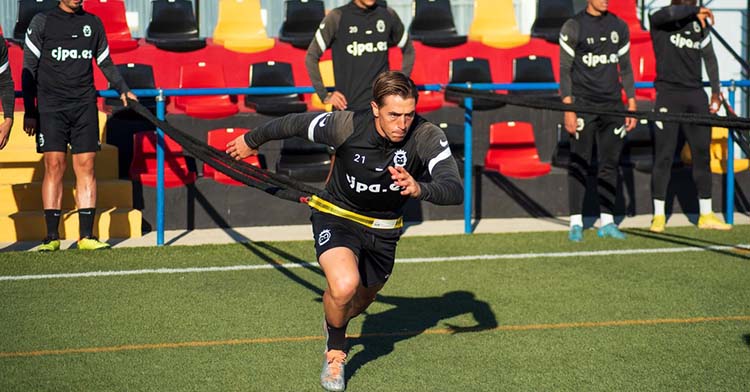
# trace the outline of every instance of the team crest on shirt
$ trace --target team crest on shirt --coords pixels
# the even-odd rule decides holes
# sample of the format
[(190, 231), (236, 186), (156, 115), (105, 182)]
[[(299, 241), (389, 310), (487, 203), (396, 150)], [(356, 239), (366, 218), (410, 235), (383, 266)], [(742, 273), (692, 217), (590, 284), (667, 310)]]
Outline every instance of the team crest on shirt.
[(694, 21), (693, 24), (693, 30), (697, 33), (701, 31), (701, 29), (700, 24), (696, 21)]
[(318, 240), (318, 245), (321, 246), (327, 243), (331, 238), (331, 233), (329, 229), (325, 229), (319, 233)]
[(90, 37), (92, 33), (91, 27), (88, 25), (84, 25), (83, 30), (83, 35), (86, 37)]
[(406, 151), (404, 150), (397, 150), (395, 153), (393, 160), (395, 166), (398, 167), (402, 167), (406, 165), (407, 161)]
[(385, 32), (386, 27), (385, 22), (381, 19), (379, 19), (376, 23), (376, 27), (377, 31), (381, 33)]
[(612, 43), (617, 44), (619, 41), (619, 33), (618, 35), (617, 31), (612, 31), (610, 36)]
[(45, 143), (44, 137), (43, 134), (39, 133), (38, 141), (38, 145), (39, 147), (43, 147)]

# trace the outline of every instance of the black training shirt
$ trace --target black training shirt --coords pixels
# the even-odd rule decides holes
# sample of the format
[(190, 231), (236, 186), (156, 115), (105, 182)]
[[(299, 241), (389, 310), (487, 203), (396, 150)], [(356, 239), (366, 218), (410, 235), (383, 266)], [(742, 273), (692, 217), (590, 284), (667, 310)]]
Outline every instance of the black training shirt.
[(414, 50), (405, 27), (394, 10), (378, 3), (370, 8), (362, 9), (352, 2), (333, 10), (325, 17), (308, 48), (306, 58), (306, 67), (312, 84), (321, 100), (325, 98), (327, 93), (323, 83), (318, 64), (320, 58), (327, 48), (331, 47), (336, 90), (344, 94), (347, 100), (349, 110), (358, 110), (368, 107), (372, 96), (371, 86), (376, 77), (382, 72), (389, 70), (388, 48), (396, 45), (403, 50), (403, 72), (408, 76), (411, 72), (414, 60)]
[(441, 205), (460, 204), (463, 199), (463, 189), (456, 162), (452, 157), (446, 136), (441, 129), (418, 116), (414, 120), (404, 140), (398, 143), (393, 143), (378, 134), (371, 109), (356, 112), (340, 111), (329, 113), (309, 113), (288, 115), (267, 123), (246, 135), (245, 140), (251, 148), (256, 148), (268, 140), (297, 136), (335, 147), (336, 153), (331, 177), (320, 197), (342, 208), (378, 219), (395, 219), (401, 216), (403, 208), (410, 196), (401, 196), (399, 187), (394, 184), (387, 166), (403, 166), (416, 180), (428, 173), (432, 181), (419, 183), (421, 190), (420, 199)]
[(1, 33), (0, 36), (0, 102), (3, 104), (1, 108), (5, 118), (13, 118), (14, 112), (15, 97), (14, 94), (14, 85), (11, 73), (10, 64), (9, 64), (7, 47)]
[(121, 93), (127, 92), (128, 88), (111, 60), (104, 28), (99, 18), (79, 8), (75, 13), (68, 13), (57, 7), (46, 12), (37, 14), (33, 17), (26, 32), (24, 44), (24, 61), (22, 78), (25, 108), (27, 113), (34, 113), (36, 109), (33, 98), (38, 97), (38, 107), (41, 112), (63, 111), (77, 106), (91, 103), (97, 98), (94, 84), (92, 60), (96, 62), (114, 89)]
[(656, 59), (657, 73), (655, 84), (656, 90), (667, 89), (677, 90), (684, 89), (703, 89), (701, 61), (705, 61), (706, 69), (713, 93), (720, 93), (720, 87), (718, 65), (716, 57), (708, 30), (701, 26), (696, 16), (701, 7), (680, 5), (661, 8), (650, 16), (651, 28), (651, 35)]
[(606, 12), (599, 16), (593, 16), (584, 10), (565, 22), (560, 32), (560, 84), (561, 96), (581, 97), (593, 102), (620, 102), (623, 86), (628, 99), (635, 96), (633, 75), (630, 58), (630, 44), (628, 27), (623, 21), (613, 14)]

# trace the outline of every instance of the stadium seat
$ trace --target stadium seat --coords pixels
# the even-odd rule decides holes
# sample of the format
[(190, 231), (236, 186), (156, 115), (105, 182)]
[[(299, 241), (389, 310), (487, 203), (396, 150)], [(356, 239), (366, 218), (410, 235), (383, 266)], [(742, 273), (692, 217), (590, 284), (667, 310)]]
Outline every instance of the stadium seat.
[(531, 28), (531, 36), (541, 38), (554, 43), (558, 43), (560, 30), (563, 24), (574, 15), (574, 8), (572, 0), (537, 0), (537, 15)]
[[(207, 135), (207, 144), (221, 151), (225, 151), (227, 143), (248, 132), (248, 129), (236, 128), (223, 128), (209, 131)], [(212, 167), (204, 163), (203, 178), (212, 178), (217, 182), (232, 185), (244, 185)], [(260, 161), (257, 155), (253, 155), (242, 160), (249, 164), (260, 168), (261, 166)]]
[[(249, 72), (250, 87), (294, 87), (294, 82), (291, 63), (269, 61), (252, 64), (250, 65)], [(299, 94), (276, 94), (272, 95), (245, 95), (245, 105), (252, 108), (259, 113), (277, 116), (292, 113), (299, 113), (307, 110), (307, 105), (300, 99)]]
[(134, 49), (138, 47), (138, 42), (132, 38), (126, 19), (126, 8), (123, 0), (85, 0), (83, 3), (84, 10), (98, 16), (101, 20), (104, 26), (110, 50), (113, 53), (126, 51)]
[[(727, 144), (728, 132), (727, 128), (714, 127), (712, 130), (712, 138), (710, 146), (710, 154), (711, 158), (710, 162), (710, 166), (712, 173), (721, 174), (727, 173), (727, 162), (728, 153)], [(748, 170), (750, 167), (750, 159), (734, 159), (734, 171), (735, 173)], [(691, 161), (689, 149), (687, 153), (687, 158)]]
[(235, 52), (252, 53), (268, 50), (274, 46), (275, 41), (267, 36), (265, 28), (261, 19), (261, 11), (260, 0), (219, 0), (218, 11), (218, 19), (213, 34), (213, 42)]
[(417, 40), (428, 46), (443, 47), (450, 47), (460, 45), (467, 41), (467, 37), (458, 35), (455, 25), (451, 7), (450, 0), (413, 0), (412, 6), (413, 16), (409, 29), (410, 36), (413, 40)]
[(200, 38), (198, 34), (198, 27), (194, 12), (192, 0), (153, 0), (151, 19), (146, 32), (146, 41), (154, 45), (160, 49), (169, 51), (182, 52), (197, 50), (205, 47), (206, 43), (204, 38)]
[[(450, 61), (449, 68), (449, 83), (492, 83), (491, 73), (488, 59), (468, 57), (463, 59), (455, 59)], [(486, 110), (495, 109), (503, 106), (503, 104), (475, 96), (473, 102), (473, 106), (474, 110)], [(458, 93), (456, 89), (452, 87), (445, 87), (445, 100), (457, 104), (461, 107), (465, 107), (464, 102), (463, 95)]]
[[(117, 69), (130, 89), (155, 89), (156, 87), (152, 65), (146, 64), (139, 64), (129, 63), (127, 64), (118, 64)], [(138, 99), (142, 105), (152, 110), (156, 109), (156, 102), (154, 97), (143, 97)], [(112, 107), (122, 107), (122, 101), (118, 98), (105, 98), (105, 104)]]
[(496, 48), (511, 48), (527, 44), (530, 40), (530, 36), (520, 32), (516, 19), (513, 4), (513, 0), (474, 0), (474, 17), (469, 29), (468, 39), (472, 41), (478, 41), (488, 46)]
[[(434, 79), (429, 76), (429, 71), (434, 71), (435, 62), (430, 60), (424, 61), (420, 60), (420, 56), (418, 54), (411, 73), (411, 79), (418, 85), (434, 83), (443, 83), (447, 82), (447, 72), (442, 72), (444, 80)], [(441, 91), (421, 91), (420, 89), (416, 109), (417, 113), (422, 113), (439, 109), (444, 105), (444, 93)]]
[(531, 178), (546, 175), (552, 169), (549, 163), (541, 162), (536, 148), (532, 124), (524, 122), (502, 122), (491, 124), (490, 129), (490, 146), (485, 157), (485, 170), (497, 171), (507, 177), (520, 178)]
[(636, 0), (619, 0), (615, 1), (610, 1), (608, 7), (608, 11), (614, 14), (626, 22), (625, 23), (629, 26), (631, 44), (635, 44), (650, 41), (650, 33), (643, 29), (641, 22), (637, 15), (637, 11)]
[(297, 48), (307, 49), (325, 15), (324, 2), (320, 0), (287, 0), (285, 3), (285, 19), (280, 29), (279, 36), (280, 41), (288, 43)]
[[(238, 113), (238, 109), (237, 105), (231, 101), (229, 95), (222, 95), (196, 96), (180, 96), (174, 97), (174, 103), (176, 108), (184, 111), (187, 115), (200, 118), (211, 119), (225, 117)], [(180, 66), (180, 75), (179, 88), (222, 88), (226, 86), (223, 68), (220, 64), (201, 62)]]
[[(517, 58), (513, 60), (513, 83), (556, 83), (551, 60), (549, 57), (531, 55), (533, 56)], [(557, 90), (510, 90), (508, 94), (521, 95), (529, 95), (553, 97), (559, 96)]]
[[(650, 42), (646, 42), (635, 45), (631, 45), (631, 55), (632, 65), (634, 72), (634, 78), (636, 82), (653, 82), (656, 77), (656, 63), (653, 48)], [(654, 101), (656, 98), (656, 92), (654, 88), (648, 89), (636, 89), (636, 98)]]
[[(319, 67), (323, 84), (327, 87), (335, 85), (335, 79), (333, 73), (333, 65), (332, 60), (325, 60), (319, 62)], [(311, 97), (310, 104), (310, 110), (322, 110), (328, 112), (332, 112), (333, 108), (332, 104), (327, 104), (323, 103), (317, 94), (313, 93)]]
[(276, 172), (280, 173), (301, 181), (308, 182), (320, 182), (325, 181), (329, 173), (334, 151), (327, 145), (310, 142), (309, 140), (296, 137), (283, 140), (282, 148), (279, 159), (276, 166)]
[[(157, 141), (156, 132), (152, 131), (144, 131), (133, 134), (134, 142), (133, 158), (130, 167), (130, 176), (132, 180), (153, 187), (157, 185), (157, 166), (156, 149)], [(166, 188), (183, 186), (187, 184), (191, 184), (195, 182), (196, 176), (195, 172), (190, 170), (186, 160), (182, 153), (182, 146), (166, 135), (165, 134), (164, 161), (164, 182)]]
[(46, 11), (58, 7), (58, 0), (18, 0), (18, 13), (12, 37), (8, 39), (22, 46), (25, 38), (26, 31), (34, 15), (40, 12)]

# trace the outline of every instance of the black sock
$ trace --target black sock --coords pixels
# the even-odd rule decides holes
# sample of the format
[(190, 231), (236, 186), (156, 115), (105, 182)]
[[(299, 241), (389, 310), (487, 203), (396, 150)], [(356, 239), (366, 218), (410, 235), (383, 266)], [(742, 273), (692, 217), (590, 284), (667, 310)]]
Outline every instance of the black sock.
[(44, 211), (47, 230), (47, 239), (55, 240), (59, 239), (59, 235), (58, 228), (61, 214), (61, 210), (57, 209), (45, 209)]
[(327, 334), (328, 332), (327, 349), (330, 350), (338, 350), (345, 351), (346, 347), (346, 329), (348, 325), (348, 321), (343, 327), (339, 328), (333, 327), (326, 319)]
[(80, 239), (91, 237), (93, 236), (93, 228), (95, 213), (95, 208), (86, 208), (78, 210), (79, 218)]

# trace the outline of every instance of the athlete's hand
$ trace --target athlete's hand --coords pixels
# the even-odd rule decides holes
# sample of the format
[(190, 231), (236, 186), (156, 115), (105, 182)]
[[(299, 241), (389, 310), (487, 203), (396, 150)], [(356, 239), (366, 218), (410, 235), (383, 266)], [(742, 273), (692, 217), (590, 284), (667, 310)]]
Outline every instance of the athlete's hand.
[(328, 94), (326, 98), (323, 102), (326, 104), (332, 104), (335, 109), (340, 110), (346, 110), (348, 104), (346, 98), (343, 93), (337, 91)]
[(248, 146), (244, 139), (244, 134), (226, 144), (226, 153), (236, 160), (241, 160), (249, 156), (253, 155), (257, 155), (258, 150), (252, 148)]
[(564, 112), (564, 125), (565, 129), (571, 136), (575, 136), (577, 131), (578, 126), (577, 122), (577, 116), (575, 112)]
[[(625, 120), (626, 131), (629, 132), (633, 130), (636, 126), (637, 124), (637, 119), (634, 117), (626, 117)], [(637, 110), (637, 106), (636, 102), (634, 98), (629, 98), (628, 101), (628, 111), (635, 111)]]
[(696, 15), (702, 27), (702, 28), (706, 28), (706, 19), (709, 19), (710, 25), (714, 25), (715, 21), (714, 16), (712, 12), (709, 8), (703, 7), (701, 7), (697, 15)]
[(389, 166), (388, 169), (395, 184), (402, 188), (400, 194), (404, 196), (409, 196), (414, 198), (418, 198), (421, 194), (421, 188), (416, 180), (402, 167), (397, 167)]
[(130, 100), (138, 101), (138, 99), (136, 95), (130, 91), (126, 92), (128, 93), (124, 93), (120, 95), (120, 98), (123, 103), (123, 104), (126, 108), (128, 106), (127, 99), (132, 99)]
[(709, 112), (712, 114), (716, 114), (719, 110), (721, 107), (721, 99), (719, 94), (712, 94), (711, 97), (710, 101)]
[(12, 127), (13, 121), (13, 117), (5, 118), (4, 117), (4, 121), (0, 125), (0, 150), (2, 150), (7, 144)]
[(37, 130), (37, 119), (34, 117), (26, 117), (25, 115), (24, 120), (23, 129), (29, 136), (33, 136), (36, 134)]

